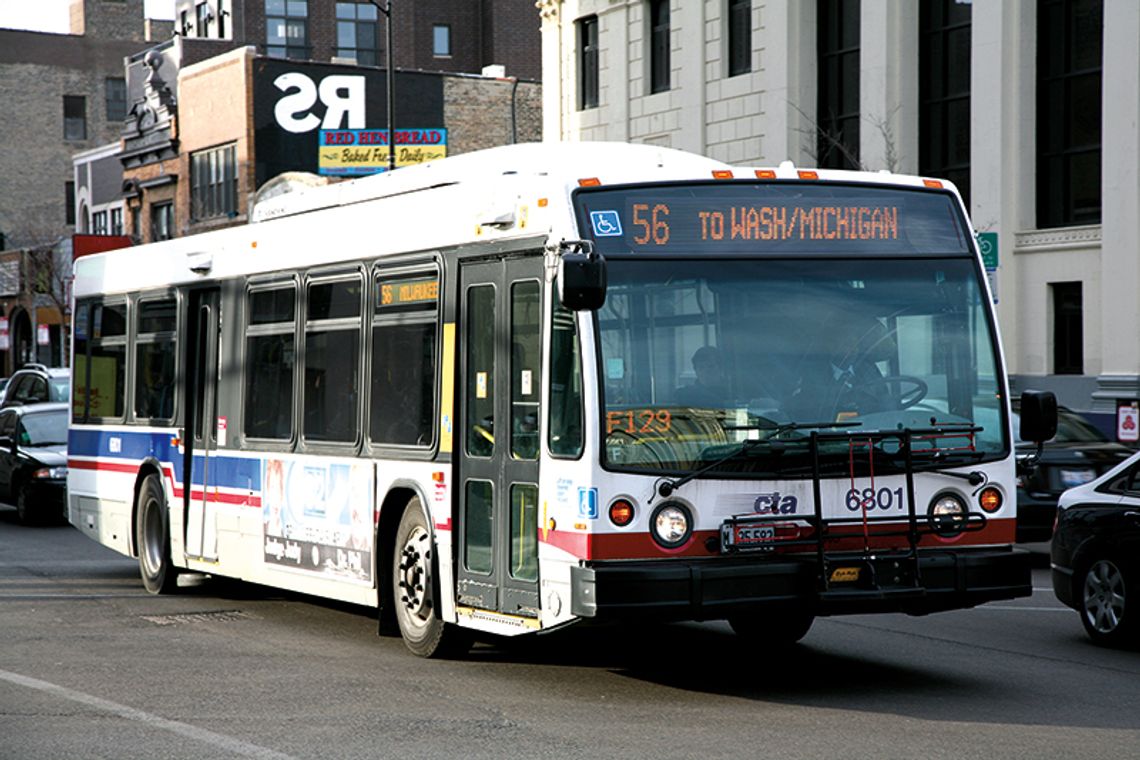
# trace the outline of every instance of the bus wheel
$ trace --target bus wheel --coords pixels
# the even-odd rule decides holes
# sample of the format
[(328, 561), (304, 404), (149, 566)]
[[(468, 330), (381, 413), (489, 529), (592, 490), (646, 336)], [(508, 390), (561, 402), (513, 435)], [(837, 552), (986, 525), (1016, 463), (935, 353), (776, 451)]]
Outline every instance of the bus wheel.
[(178, 570), (171, 561), (168, 516), (164, 494), (158, 477), (152, 474), (145, 478), (140, 489), (136, 504), (136, 527), (140, 572), (146, 590), (153, 594), (170, 594), (176, 590)]
[(741, 637), (776, 646), (793, 644), (801, 640), (808, 632), (814, 621), (814, 615), (806, 610), (796, 609), (774, 610), (770, 612), (744, 614), (730, 617), (728, 621), (735, 633)]
[(407, 505), (397, 530), (392, 573), (395, 612), (401, 635), (407, 647), (415, 654), (424, 657), (460, 656), (469, 649), (472, 640), (468, 632), (440, 619), (436, 602), (438, 587), (434, 574), (434, 565), (431, 538), (426, 518), (419, 499), (414, 497)]

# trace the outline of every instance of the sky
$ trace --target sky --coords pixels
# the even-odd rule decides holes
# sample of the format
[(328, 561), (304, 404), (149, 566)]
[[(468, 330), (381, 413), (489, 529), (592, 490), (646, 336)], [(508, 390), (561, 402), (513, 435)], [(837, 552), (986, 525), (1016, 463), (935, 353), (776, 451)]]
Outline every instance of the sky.
[[(70, 0), (0, 0), (0, 28), (23, 29), (48, 32), (67, 33), (70, 25), (69, 14)], [(147, 17), (159, 19), (173, 19), (174, 0), (144, 0)]]

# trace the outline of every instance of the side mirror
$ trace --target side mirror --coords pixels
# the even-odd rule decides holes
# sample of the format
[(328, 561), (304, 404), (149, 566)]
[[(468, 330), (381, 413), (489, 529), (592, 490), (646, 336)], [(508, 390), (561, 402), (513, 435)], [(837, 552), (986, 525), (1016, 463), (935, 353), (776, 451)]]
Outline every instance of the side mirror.
[(607, 282), (607, 271), (605, 259), (595, 251), (592, 241), (564, 241), (560, 246), (557, 280), (558, 296), (563, 306), (572, 311), (593, 311), (601, 308), (605, 301)]
[(1020, 428), (1019, 435), (1021, 440), (1037, 443), (1040, 448), (1044, 442), (1054, 438), (1057, 432), (1058, 416), (1056, 396), (1051, 392), (1027, 390), (1021, 395), (1020, 416)]

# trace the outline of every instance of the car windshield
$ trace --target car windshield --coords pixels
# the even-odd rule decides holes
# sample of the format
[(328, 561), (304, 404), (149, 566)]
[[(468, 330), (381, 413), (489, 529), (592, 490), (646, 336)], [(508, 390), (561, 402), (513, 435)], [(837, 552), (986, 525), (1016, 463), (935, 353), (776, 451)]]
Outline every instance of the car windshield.
[[(1006, 452), (1008, 443), (1001, 407), (994, 338), (973, 263), (969, 258), (877, 259), (653, 260), (611, 259), (606, 303), (598, 313), (606, 464), (614, 468), (685, 473), (722, 459), (716, 473), (810, 474), (805, 427), (828, 429), (843, 425), (856, 432), (942, 427), (953, 434), (915, 442), (916, 453), (939, 451), (940, 464), (974, 462)], [(837, 441), (830, 459), (834, 470), (847, 461), (849, 445)], [(875, 456), (875, 468), (890, 472), (891, 458)], [(772, 436), (780, 445), (759, 445)]]
[(35, 412), (24, 414), (21, 419), (19, 428), (20, 444), (29, 447), (37, 447), (67, 444), (68, 416), (67, 409), (47, 412)]
[(54, 402), (69, 401), (69, 393), (70, 379), (67, 377), (54, 377), (49, 379), (50, 396), (49, 400)]
[[(1049, 442), (1062, 443), (1103, 443), (1108, 441), (1107, 437), (1098, 429), (1078, 414), (1068, 409), (1058, 408), (1057, 434)], [(1019, 430), (1020, 420), (1019, 410), (1014, 411), (1014, 430)]]

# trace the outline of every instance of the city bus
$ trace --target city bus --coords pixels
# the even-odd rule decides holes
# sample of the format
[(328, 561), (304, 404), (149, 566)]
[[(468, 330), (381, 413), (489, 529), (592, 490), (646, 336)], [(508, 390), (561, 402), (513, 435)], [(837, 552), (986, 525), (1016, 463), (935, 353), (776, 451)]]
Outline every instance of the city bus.
[[(138, 561), (143, 584), (151, 593), (177, 593), (184, 572), (228, 577), (376, 609), (381, 633), (398, 634), (420, 656), (457, 656), (479, 635), (516, 636), (582, 623), (727, 620), (738, 634), (772, 645), (798, 641), (818, 616), (877, 612), (932, 613), (1030, 594), (1029, 556), (1015, 549), (1015, 461), (1009, 395), (989, 288), (960, 196), (948, 182), (885, 173), (741, 167), (647, 144), (579, 143), (513, 145), (271, 197), (254, 205), (249, 224), (81, 258), (75, 264), (68, 492), (70, 522), (89, 537)], [(1048, 438), (1050, 395), (1026, 393), (1021, 409), (1022, 437)]]

